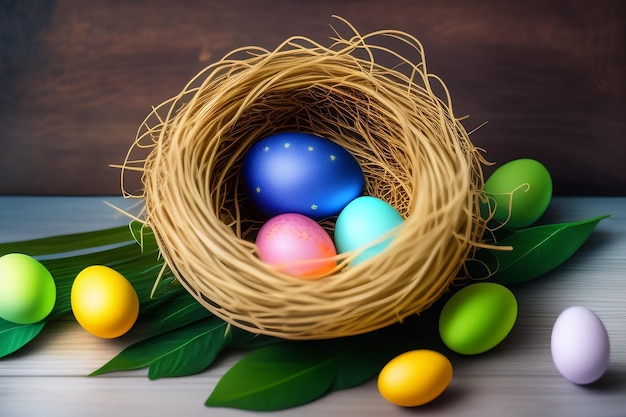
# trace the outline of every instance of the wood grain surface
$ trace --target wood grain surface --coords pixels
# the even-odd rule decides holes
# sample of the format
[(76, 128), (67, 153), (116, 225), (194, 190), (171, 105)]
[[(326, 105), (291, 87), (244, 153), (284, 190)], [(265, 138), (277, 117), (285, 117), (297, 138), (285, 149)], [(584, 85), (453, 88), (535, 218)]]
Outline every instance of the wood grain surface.
[(179, 92), (193, 75), (235, 48), (254, 44), (272, 49), (291, 35), (303, 35), (327, 44), (333, 32), (329, 25), (345, 29), (332, 15), (345, 17), (363, 33), (380, 29), (399, 29), (413, 34), (425, 44), (428, 68), (443, 78), (452, 93), (456, 114), (471, 116), (464, 124), (469, 131), (487, 120), (488, 124), (471, 135), (475, 144), (486, 149), (486, 159), (498, 164), (520, 157), (534, 157), (544, 162), (554, 177), (556, 195), (626, 195), (626, 91), (624, 84), (626, 61), (626, 2), (619, 0), (524, 1), (344, 0), (292, 1), (283, 0), (163, 1), (0, 0), (0, 194), (120, 194), (119, 171), (108, 165), (121, 163), (145, 115), (156, 105)]

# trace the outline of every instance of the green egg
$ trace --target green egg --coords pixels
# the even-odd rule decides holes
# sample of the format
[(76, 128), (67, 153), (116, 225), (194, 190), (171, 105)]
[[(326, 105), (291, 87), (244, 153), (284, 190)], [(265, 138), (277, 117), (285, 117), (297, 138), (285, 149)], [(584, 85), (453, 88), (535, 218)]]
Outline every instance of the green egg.
[(543, 214), (547, 208), (552, 196), (553, 187), (551, 177), (544, 165), (533, 159), (517, 159), (503, 165), (493, 172), (486, 182), (484, 188), (485, 193), (489, 199), (491, 210), (495, 209), (493, 217), (496, 221), (505, 224), (507, 228), (516, 229), (528, 226), (536, 222)]
[(0, 318), (18, 324), (30, 324), (40, 321), (49, 315), (56, 303), (56, 286), (52, 276), (45, 266), (35, 259), (27, 255), (18, 253), (11, 253), (0, 257)]
[(469, 285), (460, 290), (447, 301), (440, 314), (439, 321), (439, 332), (442, 340), (448, 348), (460, 354), (471, 355), (483, 353), (493, 348), (505, 339), (513, 327), (517, 317), (518, 308), (516, 298), (509, 289), (499, 284), (486, 282)]

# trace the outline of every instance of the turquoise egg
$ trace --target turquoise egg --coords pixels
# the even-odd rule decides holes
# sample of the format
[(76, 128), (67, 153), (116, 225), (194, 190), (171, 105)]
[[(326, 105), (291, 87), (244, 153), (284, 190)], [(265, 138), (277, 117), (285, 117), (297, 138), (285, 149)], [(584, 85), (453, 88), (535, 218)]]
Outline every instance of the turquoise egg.
[(378, 198), (370, 196), (361, 196), (350, 202), (340, 213), (336, 221), (334, 233), (335, 245), (338, 253), (344, 253), (366, 247), (368, 247), (351, 262), (352, 267), (378, 254), (387, 248), (393, 238), (391, 237), (370, 247), (367, 246), (372, 244), (403, 223), (404, 219), (400, 213), (392, 206), (386, 202)]

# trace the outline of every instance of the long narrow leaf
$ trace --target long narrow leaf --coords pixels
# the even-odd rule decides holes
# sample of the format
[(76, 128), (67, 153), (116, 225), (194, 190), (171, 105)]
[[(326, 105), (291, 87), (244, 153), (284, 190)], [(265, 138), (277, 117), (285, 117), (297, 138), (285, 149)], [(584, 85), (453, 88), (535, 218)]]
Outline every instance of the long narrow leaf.
[(171, 331), (185, 326), (197, 321), (211, 316), (211, 313), (189, 294), (184, 289), (176, 293), (171, 293), (149, 302), (144, 312), (143, 323), (147, 332), (151, 337)]
[(283, 339), (259, 334), (252, 333), (237, 327), (231, 326), (230, 330), (232, 334), (231, 340), (229, 344), (229, 348), (236, 349), (249, 350), (263, 347), (283, 341)]
[(135, 240), (140, 246), (144, 251), (153, 251), (159, 249), (155, 234), (152, 229), (148, 227), (144, 224), (138, 221), (134, 221), (130, 223), (130, 229)]
[(25, 325), (16, 324), (0, 319), (0, 358), (4, 357), (20, 349), (36, 337), (45, 326), (45, 322), (41, 322)]
[(104, 246), (120, 243), (133, 241), (133, 237), (128, 226), (117, 227), (100, 230), (71, 234), (47, 237), (22, 241), (0, 243), (0, 256), (4, 254), (16, 252), (21, 253), (26, 253), (32, 256), (37, 256), (55, 254)]
[(525, 282), (539, 277), (560, 265), (572, 256), (583, 244), (600, 221), (609, 216), (601, 216), (577, 222), (553, 224), (534, 227), (518, 231), (499, 242), (499, 245), (513, 247), (513, 251), (506, 251), (494, 250), (490, 251), (495, 260), (497, 267), (496, 273), (491, 280), (501, 284), (511, 284)]
[(148, 375), (149, 379), (156, 379), (166, 377), (175, 377), (195, 374), (208, 368), (228, 344), (227, 324), (223, 321), (215, 317), (210, 320), (202, 320), (208, 324), (204, 327), (200, 326), (200, 331), (187, 340), (182, 342), (179, 347), (168, 354), (153, 362), (150, 367)]
[(54, 277), (57, 288), (57, 300), (50, 318), (52, 319), (65, 314), (71, 310), (70, 299), (71, 287), (74, 279), (79, 272), (87, 266), (96, 265), (107, 265), (117, 270), (129, 280), (137, 292), (141, 302), (149, 300), (149, 292), (160, 268), (157, 259), (157, 252), (142, 253), (136, 242), (120, 247), (103, 251), (63, 258), (46, 260), (42, 261)]
[[(150, 367), (149, 376), (152, 379), (170, 376), (177, 376), (193, 374), (206, 369), (222, 350), (228, 341), (225, 322), (215, 317), (211, 317), (174, 331), (140, 341), (126, 348), (100, 368), (89, 375), (96, 376), (111, 372), (124, 371)], [(155, 366), (154, 371), (151, 366)]]

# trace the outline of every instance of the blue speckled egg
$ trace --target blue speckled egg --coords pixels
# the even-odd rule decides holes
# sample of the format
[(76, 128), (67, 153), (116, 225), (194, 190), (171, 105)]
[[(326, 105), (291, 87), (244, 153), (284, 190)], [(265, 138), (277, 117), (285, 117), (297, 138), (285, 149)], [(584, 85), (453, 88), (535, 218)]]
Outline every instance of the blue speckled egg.
[(266, 137), (255, 143), (245, 154), (242, 163), (242, 177), (247, 192), (256, 208), (266, 216), (271, 217), (285, 213), (298, 213), (316, 219), (337, 215), (348, 203), (360, 195), (364, 186), (364, 178), (363, 173), (357, 161), (346, 149), (327, 139), (311, 134), (295, 132), (283, 132)]

